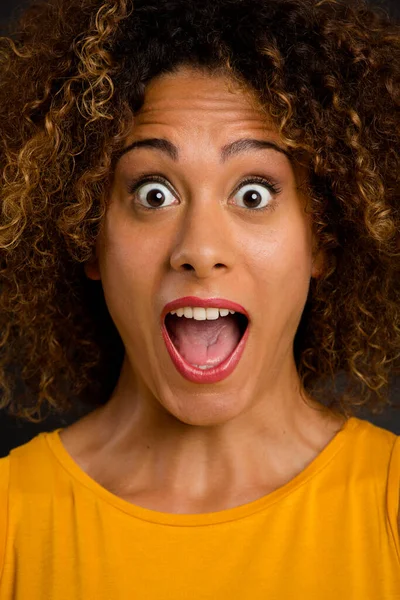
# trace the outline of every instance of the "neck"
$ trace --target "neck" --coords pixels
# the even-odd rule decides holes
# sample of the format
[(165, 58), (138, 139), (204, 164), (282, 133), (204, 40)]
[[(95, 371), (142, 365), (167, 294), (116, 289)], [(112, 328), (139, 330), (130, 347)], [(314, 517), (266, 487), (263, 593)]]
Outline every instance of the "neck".
[(183, 423), (170, 414), (135, 381), (130, 378), (130, 371), (125, 369), (109, 402), (86, 417), (86, 426), (82, 430), (80, 450), (77, 451), (85, 468), (106, 487), (118, 494), (150, 508), (173, 507), (179, 512), (193, 512), (193, 508), (209, 506), (210, 500), (213, 507), (235, 505), (255, 499), (284, 484), (305, 468), (326, 445), (343, 425), (344, 420), (334, 416), (325, 408), (308, 398), (306, 403), (297, 378), (290, 380), (291, 384), (282, 385), (284, 378), (255, 398), (250, 408), (236, 418), (218, 425), (201, 427)]

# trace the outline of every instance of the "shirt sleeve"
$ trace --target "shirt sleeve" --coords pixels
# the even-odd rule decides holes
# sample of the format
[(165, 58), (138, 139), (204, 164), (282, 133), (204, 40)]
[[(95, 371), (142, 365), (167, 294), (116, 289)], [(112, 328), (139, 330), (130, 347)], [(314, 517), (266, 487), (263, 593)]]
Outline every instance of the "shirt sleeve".
[(389, 464), (387, 486), (387, 509), (390, 529), (397, 552), (400, 563), (400, 546), (399, 523), (400, 497), (400, 436), (397, 435), (394, 443)]
[(10, 471), (10, 457), (9, 456), (0, 459), (0, 581), (1, 581), (5, 557), (5, 550), (7, 538), (8, 518), (9, 493)]

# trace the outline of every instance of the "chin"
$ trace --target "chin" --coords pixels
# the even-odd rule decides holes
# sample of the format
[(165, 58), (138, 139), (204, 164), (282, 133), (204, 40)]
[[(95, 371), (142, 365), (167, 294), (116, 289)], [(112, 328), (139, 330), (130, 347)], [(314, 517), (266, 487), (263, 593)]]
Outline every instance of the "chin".
[(202, 427), (209, 427), (222, 425), (236, 418), (246, 411), (246, 406), (238, 401), (236, 395), (236, 401), (232, 403), (232, 394), (226, 395), (216, 394), (206, 397), (201, 393), (188, 395), (180, 401), (176, 396), (169, 402), (162, 403), (163, 408), (172, 416), (181, 423), (188, 425)]

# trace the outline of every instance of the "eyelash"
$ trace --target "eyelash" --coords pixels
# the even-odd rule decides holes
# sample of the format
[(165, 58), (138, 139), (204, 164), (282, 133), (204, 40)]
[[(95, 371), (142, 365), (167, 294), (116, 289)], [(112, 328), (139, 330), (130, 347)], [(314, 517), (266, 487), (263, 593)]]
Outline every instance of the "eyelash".
[[(137, 191), (141, 187), (147, 183), (151, 183), (153, 182), (160, 183), (166, 186), (172, 194), (175, 194), (164, 176), (157, 174), (140, 176), (131, 181), (128, 185), (128, 193), (133, 196)], [(234, 190), (233, 195), (237, 193), (241, 188), (252, 183), (257, 183), (265, 186), (271, 193), (274, 197), (280, 194), (282, 190), (276, 183), (264, 177), (255, 175), (253, 176), (249, 176), (242, 180), (238, 187)], [(276, 207), (276, 203), (274, 198), (269, 205), (263, 208), (246, 208), (245, 211), (256, 212), (273, 211)], [(170, 207), (150, 208), (141, 205), (141, 209), (146, 211), (153, 212), (161, 210)]]

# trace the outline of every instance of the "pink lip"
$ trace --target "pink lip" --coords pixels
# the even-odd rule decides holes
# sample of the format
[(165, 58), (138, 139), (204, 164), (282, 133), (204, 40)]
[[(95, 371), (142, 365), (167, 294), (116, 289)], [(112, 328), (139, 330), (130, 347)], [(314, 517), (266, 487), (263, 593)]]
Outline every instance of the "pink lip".
[[(215, 298), (206, 300), (194, 297), (185, 297), (174, 301), (166, 305), (162, 313), (162, 335), (171, 359), (177, 370), (183, 377), (192, 382), (207, 384), (216, 383), (228, 377), (234, 370), (242, 357), (250, 331), (250, 320), (247, 312), (241, 305), (227, 300)], [(249, 322), (247, 328), (238, 345), (232, 353), (219, 365), (213, 368), (205, 370), (195, 368), (190, 364), (178, 353), (169, 336), (165, 324), (165, 316), (171, 311), (186, 306), (193, 306), (207, 308), (224, 308), (242, 313), (247, 317)]]

